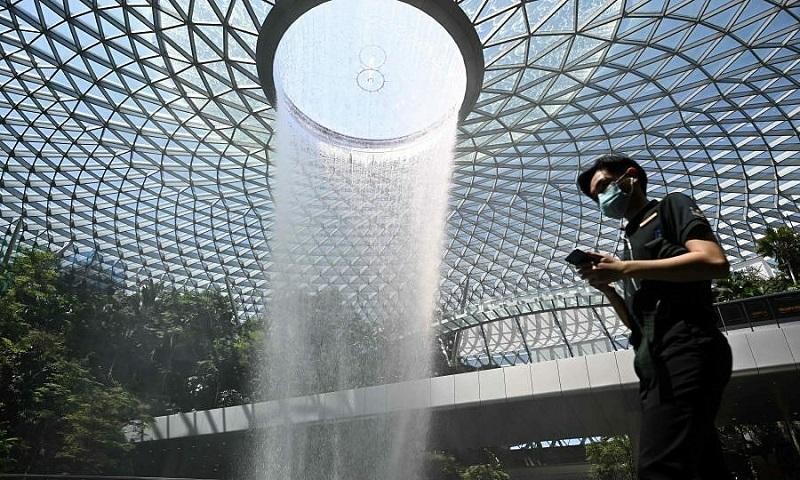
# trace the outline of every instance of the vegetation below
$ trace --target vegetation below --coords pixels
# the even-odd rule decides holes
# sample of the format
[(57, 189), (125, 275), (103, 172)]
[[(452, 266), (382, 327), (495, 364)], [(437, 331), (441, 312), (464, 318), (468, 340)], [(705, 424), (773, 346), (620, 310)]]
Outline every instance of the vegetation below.
[(167, 286), (149, 283), (128, 295), (81, 268), (65, 268), (51, 251), (23, 250), (2, 271), (0, 295), (0, 471), (11, 473), (106, 473), (126, 470), (126, 454), (134, 447), (122, 436), (123, 427), (132, 419), (147, 420), (149, 416), (237, 404), (248, 401), (254, 391), (253, 374), (263, 336), (263, 327), (257, 320), (236, 321), (227, 298), (212, 290), (197, 293), (177, 291)]

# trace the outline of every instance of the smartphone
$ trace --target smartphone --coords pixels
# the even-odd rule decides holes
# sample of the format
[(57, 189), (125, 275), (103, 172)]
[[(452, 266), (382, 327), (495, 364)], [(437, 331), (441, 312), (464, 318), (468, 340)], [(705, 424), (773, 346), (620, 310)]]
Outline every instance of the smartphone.
[(595, 263), (599, 262), (602, 257), (598, 255), (590, 253), (585, 252), (579, 249), (574, 249), (565, 259), (567, 262), (575, 266), (581, 266), (585, 264), (591, 263)]

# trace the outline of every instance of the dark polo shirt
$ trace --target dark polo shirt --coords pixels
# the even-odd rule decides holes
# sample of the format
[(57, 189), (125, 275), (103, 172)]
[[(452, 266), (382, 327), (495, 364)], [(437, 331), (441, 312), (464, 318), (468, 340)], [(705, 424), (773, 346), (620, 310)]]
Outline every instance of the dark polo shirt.
[[(713, 309), (713, 298), (710, 281), (673, 282), (650, 280), (633, 281), (628, 279), (624, 282), (625, 300), (639, 328), (634, 330), (630, 340), (633, 345), (638, 348), (643, 330), (642, 320), (648, 312), (657, 308), (654, 326), (655, 354), (668, 353), (660, 348), (679, 340), (676, 336), (685, 330), (686, 323), (707, 333), (703, 336), (713, 335), (717, 318)], [(692, 199), (682, 194), (675, 193), (666, 196), (660, 201), (652, 200), (629, 221), (625, 229), (628, 246), (625, 257), (630, 260), (653, 260), (673, 257), (689, 252), (684, 245), (688, 240), (708, 237), (712, 230), (708, 221)]]
[[(627, 259), (640, 260), (664, 259), (680, 255), (688, 252), (684, 245), (688, 240), (708, 237), (712, 231), (708, 221), (691, 198), (679, 193), (666, 195), (662, 201), (652, 200), (628, 222), (625, 232), (630, 248), (626, 255)], [(672, 282), (652, 280), (642, 280), (632, 287), (637, 293), (641, 292), (651, 294), (659, 299), (668, 301), (678, 306), (682, 304), (702, 305), (710, 308), (713, 300), (710, 281), (688, 282)], [(626, 296), (632, 293), (629, 286), (626, 290)]]

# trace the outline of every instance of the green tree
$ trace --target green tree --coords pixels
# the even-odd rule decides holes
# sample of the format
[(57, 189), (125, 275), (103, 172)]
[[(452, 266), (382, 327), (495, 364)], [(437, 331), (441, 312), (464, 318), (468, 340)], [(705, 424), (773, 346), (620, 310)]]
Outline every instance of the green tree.
[(459, 478), (462, 480), (509, 480), (510, 476), (505, 472), (502, 466), (498, 463), (481, 464), (468, 466), (460, 473)]
[(0, 389), (0, 425), (12, 441), (8, 443), (4, 460), (0, 462), (7, 471), (42, 472), (103, 473), (120, 466), (126, 453), (133, 448), (125, 438), (121, 430), (130, 420), (143, 417), (139, 401), (119, 386), (106, 386), (94, 380), (87, 370), (77, 362), (68, 359), (62, 342), (55, 335), (32, 329), (16, 342), (4, 337), (0, 346), (0, 369), (3, 377)]
[(633, 455), (630, 440), (627, 436), (619, 436), (615, 437), (602, 437), (600, 441), (591, 443), (586, 446), (587, 459), (591, 466), (591, 478), (595, 480), (633, 480), (635, 477), (635, 470), (633, 460)]
[(506, 472), (502, 463), (496, 454), (492, 451), (488, 449), (484, 449), (481, 454), (485, 462), (464, 466), (458, 461), (455, 456), (449, 453), (441, 451), (433, 451), (428, 453), (426, 457), (426, 468), (430, 477), (445, 480), (509, 480), (510, 476)]
[(131, 420), (146, 419), (147, 415), (231, 405), (248, 401), (254, 390), (251, 371), (259, 366), (259, 352), (264, 335), (262, 322), (255, 320), (236, 321), (227, 298), (215, 291), (183, 292), (150, 281), (131, 294), (116, 290), (111, 279), (65, 267), (51, 252), (24, 249), (0, 272), (5, 287), (0, 294), (0, 471), (48, 473), (112, 473), (126, 462), (126, 453), (134, 447), (123, 436), (123, 429)]
[(782, 275), (771, 278), (766, 278), (761, 275), (756, 268), (750, 267), (740, 271), (732, 272), (727, 278), (720, 280), (715, 284), (715, 288), (717, 295), (717, 301), (728, 301), (775, 293), (779, 293), (784, 292), (792, 287), (791, 283), (787, 277)]
[(261, 327), (257, 321), (249, 320), (242, 324), (236, 321), (228, 300), (214, 289), (203, 292), (181, 292), (158, 286), (151, 286), (149, 292), (143, 292), (149, 303), (146, 308), (134, 310), (134, 317), (145, 326), (144, 338), (155, 375), (149, 375), (151, 386), (157, 388), (146, 393), (152, 397), (162, 399), (165, 409), (175, 411), (213, 408), (220, 405), (220, 399), (224, 397), (224, 403), (230, 403), (232, 398), (242, 402), (250, 398), (249, 375), (247, 367), (252, 360), (248, 349), (258, 346), (246, 343), (248, 339), (258, 340), (253, 329)]
[(463, 468), (458, 462), (452, 454), (443, 451), (435, 450), (427, 452), (425, 458), (426, 478), (434, 478), (438, 480), (459, 480), (459, 475)]
[(0, 334), (7, 338), (19, 338), (32, 328), (50, 331), (64, 332), (74, 316), (71, 308), (72, 302), (70, 297), (59, 289), (59, 264), (56, 258), (49, 252), (37, 250), (28, 250), (18, 257), (0, 273), (5, 278), (5, 289), (0, 292)]
[(75, 319), (75, 312), (80, 310), (79, 302), (61, 287), (58, 261), (51, 253), (37, 250), (22, 251), (3, 272), (7, 287), (0, 295), (0, 431), (3, 439), (0, 443), (0, 468), (9, 472), (52, 472), (100, 473), (118, 466), (131, 447), (121, 430), (131, 419), (140, 418), (143, 412), (135, 398), (118, 385), (106, 385), (96, 381), (80, 358), (74, 358), (63, 340)]
[(259, 365), (256, 357), (263, 340), (263, 324), (255, 318), (240, 322), (235, 319), (228, 299), (215, 290), (199, 292), (182, 292), (168, 286), (147, 282), (132, 294), (102, 291), (90, 284), (68, 281), (69, 288), (74, 297), (82, 299), (73, 327), (68, 333), (68, 344), (78, 357), (87, 359), (94, 374), (105, 381), (119, 383), (147, 403), (153, 415), (237, 404), (250, 400), (254, 391), (251, 372)]
[(787, 274), (794, 285), (798, 283), (797, 276), (800, 271), (800, 233), (788, 226), (784, 225), (776, 229), (772, 228), (767, 228), (764, 237), (757, 241), (756, 252), (764, 256), (773, 258), (778, 262), (778, 267), (783, 273)]

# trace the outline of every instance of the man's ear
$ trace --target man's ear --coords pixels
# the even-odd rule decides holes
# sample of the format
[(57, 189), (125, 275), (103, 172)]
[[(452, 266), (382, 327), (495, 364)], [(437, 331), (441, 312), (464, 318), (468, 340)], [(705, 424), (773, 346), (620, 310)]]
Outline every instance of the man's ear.
[(637, 178), (629, 176), (627, 177), (618, 179), (617, 181), (623, 192), (630, 194), (634, 191), (636, 187), (635, 182)]
[(631, 193), (638, 191), (641, 195), (645, 195), (644, 191), (641, 186), (638, 178), (636, 177), (631, 177), (631, 184), (630, 182)]

